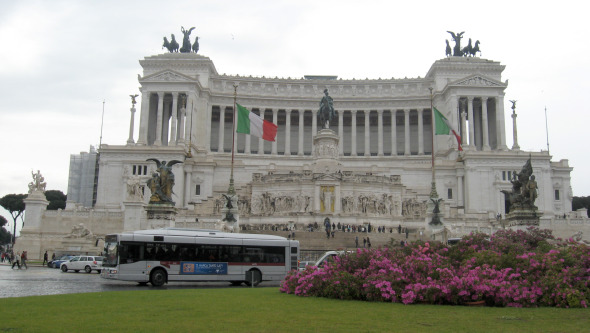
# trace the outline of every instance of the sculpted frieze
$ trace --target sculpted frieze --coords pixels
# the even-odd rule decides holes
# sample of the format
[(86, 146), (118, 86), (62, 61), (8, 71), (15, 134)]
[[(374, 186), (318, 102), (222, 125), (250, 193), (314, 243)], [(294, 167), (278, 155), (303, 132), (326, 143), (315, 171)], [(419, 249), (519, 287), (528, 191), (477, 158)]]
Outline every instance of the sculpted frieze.
[(457, 82), (456, 85), (473, 86), (493, 86), (499, 87), (503, 86), (495, 82), (489, 80), (480, 76), (476, 76), (462, 81)]

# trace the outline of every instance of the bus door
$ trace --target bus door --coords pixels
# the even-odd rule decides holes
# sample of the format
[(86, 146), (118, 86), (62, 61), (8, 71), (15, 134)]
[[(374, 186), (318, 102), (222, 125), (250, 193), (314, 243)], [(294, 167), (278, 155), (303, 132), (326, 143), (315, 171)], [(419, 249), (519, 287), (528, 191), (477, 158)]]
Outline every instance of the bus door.
[(122, 280), (135, 280), (140, 281), (146, 277), (146, 264), (145, 251), (146, 245), (145, 243), (129, 242), (121, 242), (118, 249), (119, 255), (119, 274)]

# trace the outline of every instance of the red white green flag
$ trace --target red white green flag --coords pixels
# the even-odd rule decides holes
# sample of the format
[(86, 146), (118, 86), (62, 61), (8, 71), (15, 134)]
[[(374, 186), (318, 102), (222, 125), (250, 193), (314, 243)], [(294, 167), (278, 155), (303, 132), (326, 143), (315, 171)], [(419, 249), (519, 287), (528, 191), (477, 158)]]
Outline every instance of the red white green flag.
[(263, 139), (269, 141), (275, 141), (276, 136), (278, 128), (276, 124), (272, 123), (263, 119), (259, 116), (240, 105), (236, 103), (237, 107), (237, 126), (236, 133), (242, 133), (252, 135)]
[(457, 141), (458, 145), (458, 150), (461, 151), (463, 150), (461, 144), (461, 138), (454, 129), (451, 124), (448, 120), (440, 111), (435, 108), (434, 108), (435, 130), (435, 135), (449, 135), (450, 131), (454, 135)]

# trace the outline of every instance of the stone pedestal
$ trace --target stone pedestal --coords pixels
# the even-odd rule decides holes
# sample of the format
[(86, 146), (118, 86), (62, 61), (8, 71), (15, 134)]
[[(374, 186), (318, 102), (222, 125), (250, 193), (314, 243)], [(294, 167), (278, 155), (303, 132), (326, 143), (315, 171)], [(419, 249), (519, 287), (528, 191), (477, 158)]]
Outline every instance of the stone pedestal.
[(506, 216), (507, 226), (511, 227), (518, 226), (539, 226), (539, 217), (537, 213), (537, 208), (533, 206), (534, 207), (526, 207), (514, 209), (509, 212)]
[(32, 230), (39, 230), (41, 224), (41, 220), (44, 213), (49, 203), (46, 199), (44, 193), (41, 191), (34, 190), (23, 200), (26, 207), (26, 211), (24, 225), (27, 229)]
[(330, 129), (322, 129), (313, 139), (313, 157), (315, 161), (314, 166), (314, 173), (332, 173), (340, 170), (339, 155), (339, 150), (338, 146), (339, 140), (337, 133)]
[(220, 211), (222, 215), (220, 224), (215, 227), (221, 231), (228, 232), (232, 232), (239, 233), (240, 230), (239, 225), (239, 215), (238, 204), (237, 199), (238, 201), (238, 196), (234, 194), (230, 196), (231, 200), (231, 205), (232, 209), (228, 208), (227, 201)]
[(146, 229), (146, 210), (143, 202), (131, 201), (133, 202), (123, 202), (124, 208), (124, 216), (123, 231), (130, 231)]
[(147, 213), (147, 221), (146, 225), (144, 229), (155, 229), (160, 228), (175, 227), (175, 219), (177, 212), (175, 207), (171, 204), (148, 204), (145, 209)]

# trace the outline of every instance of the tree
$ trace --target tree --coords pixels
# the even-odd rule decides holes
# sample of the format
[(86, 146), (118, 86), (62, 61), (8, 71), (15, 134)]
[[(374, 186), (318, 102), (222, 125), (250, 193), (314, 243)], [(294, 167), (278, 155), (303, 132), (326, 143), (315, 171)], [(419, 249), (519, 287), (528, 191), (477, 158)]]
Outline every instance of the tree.
[(46, 191), (45, 192), (45, 196), (49, 203), (47, 210), (50, 210), (65, 209), (66, 205), (67, 196), (61, 191), (57, 190), (48, 190)]
[(4, 227), (8, 222), (5, 217), (0, 215), (0, 245), (4, 245), (10, 243), (11, 239), (11, 235), (10, 234)]
[(572, 200), (572, 210), (575, 211), (580, 208), (584, 208), (588, 209), (589, 218), (590, 216), (590, 196), (584, 197), (578, 197), (574, 196)]
[(22, 215), (25, 209), (25, 205), (24, 200), (27, 196), (26, 194), (8, 194), (1, 198), (0, 199), (0, 206), (9, 211), (13, 219), (14, 225), (12, 236), (12, 243), (14, 246), (16, 235), (16, 231), (17, 219), (20, 215), (22, 220)]

